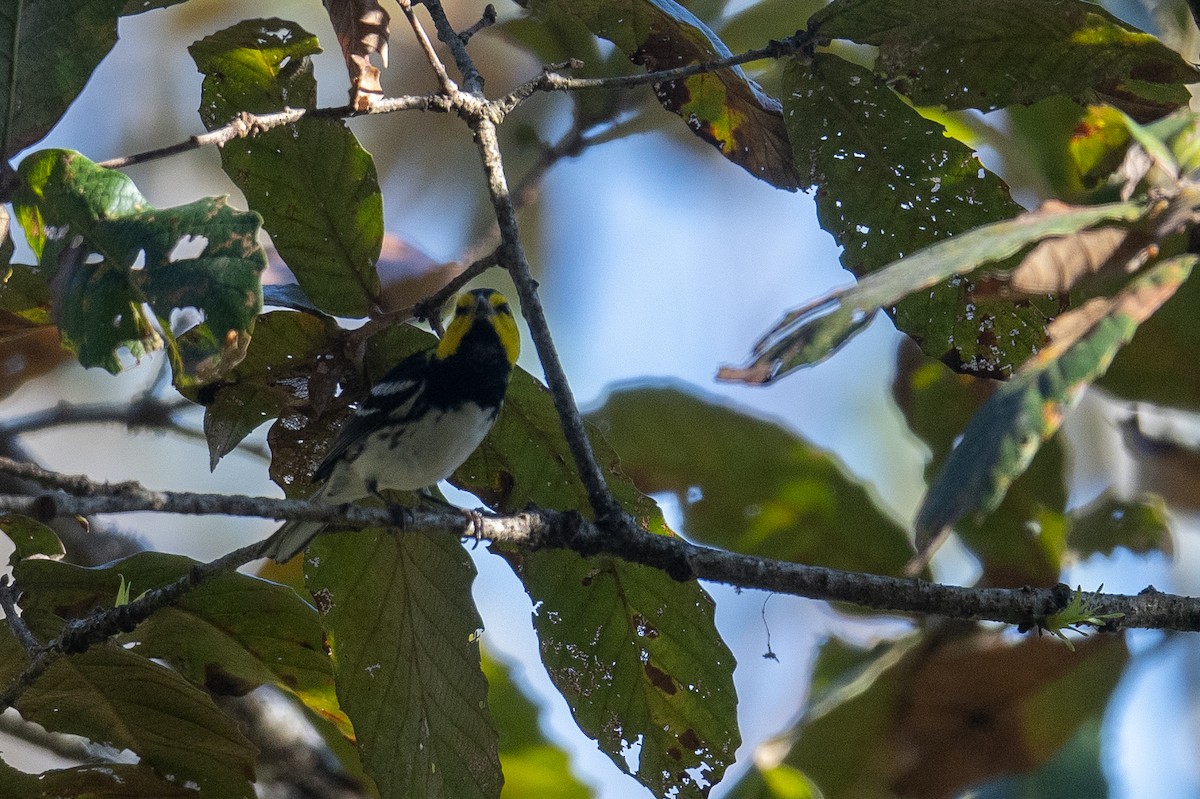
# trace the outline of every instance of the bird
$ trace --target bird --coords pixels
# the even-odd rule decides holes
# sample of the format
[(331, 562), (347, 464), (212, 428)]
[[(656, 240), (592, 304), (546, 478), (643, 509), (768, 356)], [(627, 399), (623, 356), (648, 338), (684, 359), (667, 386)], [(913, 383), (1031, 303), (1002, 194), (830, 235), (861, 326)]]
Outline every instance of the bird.
[[(448, 477), (473, 453), (497, 420), (520, 349), (520, 336), (508, 299), (495, 289), (483, 288), (465, 292), (456, 299), (454, 316), (436, 348), (406, 357), (375, 383), (342, 430), (311, 478), (320, 486), (310, 499), (337, 506), (378, 495), (380, 490), (426, 490)], [(283, 563), (303, 551), (324, 525), (316, 521), (289, 521), (264, 542), (259, 555)]]

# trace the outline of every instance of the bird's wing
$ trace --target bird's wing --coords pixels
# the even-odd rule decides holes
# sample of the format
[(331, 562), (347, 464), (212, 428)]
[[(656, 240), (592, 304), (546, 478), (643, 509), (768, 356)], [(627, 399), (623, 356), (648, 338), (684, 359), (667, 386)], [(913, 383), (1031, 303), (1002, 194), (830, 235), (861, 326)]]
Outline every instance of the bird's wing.
[(342, 430), (321, 463), (313, 473), (314, 482), (328, 479), (336, 465), (353, 445), (367, 437), (373, 430), (387, 423), (396, 421), (397, 412), (405, 415), (422, 390), (430, 353), (421, 351), (405, 358), (372, 387), (368, 395)]

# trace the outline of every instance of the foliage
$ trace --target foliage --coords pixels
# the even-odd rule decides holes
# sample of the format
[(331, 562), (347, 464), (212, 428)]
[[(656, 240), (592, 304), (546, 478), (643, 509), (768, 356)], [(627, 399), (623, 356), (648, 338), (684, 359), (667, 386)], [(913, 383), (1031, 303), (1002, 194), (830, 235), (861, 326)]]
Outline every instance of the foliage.
[[(1105, 495), (1086, 507), (1068, 507), (1059, 429), (1075, 398), (1094, 382), (1130, 399), (1194, 410), (1196, 224), (1200, 216), (1200, 116), (1185, 107), (1199, 72), (1160, 40), (1084, 0), (1008, 0), (964, 6), (960, 1), (850, 0), (803, 4), (763, 0), (730, 14), (722, 2), (529, 0), (497, 28), (510, 45), (598, 80), (570, 87), (571, 133), (541, 154), (542, 166), (637, 130), (690, 131), (730, 163), (730, 181), (754, 177), (777, 189), (814, 191), (819, 223), (836, 241), (856, 285), (796, 308), (764, 334), (745, 365), (723, 367), (722, 379), (765, 385), (832, 356), (882, 313), (909, 338), (892, 388), (910, 430), (930, 449), (930, 487), (911, 527), (895, 520), (837, 460), (778, 423), (686, 387), (624, 387), (588, 416), (591, 451), (617, 503), (646, 532), (675, 537), (651, 493), (675, 495), (690, 539), (732, 552), (874, 575), (930, 574), (922, 558), (950, 531), (981, 564), (980, 586), (1055, 585), (1069, 561), (1096, 553), (1171, 551), (1169, 515), (1159, 497)], [(431, 335), (405, 323), (389, 278), (382, 169), (358, 137), (399, 110), (455, 110), (481, 143), (511, 107), (450, 102), (448, 85), (387, 108), (388, 15), (371, 0), (325, 3), (350, 77), (350, 106), (317, 108), (318, 37), (287, 19), (247, 19), (195, 42), (163, 41), (190, 54), (204, 79), (196, 103), (226, 173), (250, 210), (207, 196), (174, 208), (154, 208), (126, 173), (67, 149), (37, 149), (116, 42), (120, 19), (184, 1), (19, 2), (0, 22), (0, 147), (4, 151), (0, 336), (6, 395), (67, 356), (114, 373), (161, 348), (180, 394), (201, 406), (211, 467), (269, 422), (270, 475), (291, 498), (307, 496), (309, 475), (356, 401), (399, 358), (433, 344)], [(137, 755), (137, 764), (54, 769), (35, 779), (0, 761), (0, 794), (39, 796), (253, 796), (264, 765), (223, 700), (272, 686), (323, 735), (334, 758), (378, 796), (588, 796), (563, 753), (536, 730), (537, 710), (480, 647), (472, 557), (447, 534), (368, 530), (318, 539), (294, 572), (223, 573), (103, 643), (56, 660), (14, 702), (24, 720)], [(1110, 623), (1077, 593), (1056, 613), (1029, 623), (1054, 635), (1017, 640), (970, 622), (928, 626), (866, 651), (831, 640), (821, 649), (807, 713), (768, 744), (726, 796), (949, 797), (979, 786), (1000, 796), (1017, 773), (1032, 786), (1076, 756), (1094, 771), (1098, 722), (1129, 655), (1121, 638), (1099, 633), (1063, 647), (1064, 629)], [(531, 598), (543, 665), (578, 726), (612, 762), (656, 796), (706, 797), (726, 774), (741, 743), (733, 655), (717, 627), (715, 602), (703, 586), (611, 555), (492, 544)], [(497, 426), (450, 480), (503, 514), (534, 505), (597, 515), (553, 396), (532, 373), (518, 368)], [(66, 562), (72, 550), (41, 520), (0, 512), (23, 620), (39, 642), (70, 634), (74, 623), (195, 573), (192, 560), (148, 551), (89, 569)], [(980, 112), (1004, 108), (1051, 125), (1050, 103), (1068, 120), (1052, 160), (1066, 190), (1027, 212), (1001, 176), (980, 161)], [(0, 674), (7, 684), (29, 664), (15, 626), (0, 629)], [(502, 264), (512, 270), (521, 247), (494, 179)], [(264, 231), (297, 284), (263, 289)], [(552, 85), (546, 75), (507, 98), (512, 108)], [(9, 221), (16, 219), (35, 263), (20, 263)], [(632, 64), (652, 72), (682, 67), (642, 90)], [(479, 40), (442, 30), (442, 41), (471, 50)], [(726, 41), (764, 47), (737, 60)], [(520, 144), (504, 140), (504, 158), (521, 157)], [(54, 337), (62, 350), (29, 356)]]

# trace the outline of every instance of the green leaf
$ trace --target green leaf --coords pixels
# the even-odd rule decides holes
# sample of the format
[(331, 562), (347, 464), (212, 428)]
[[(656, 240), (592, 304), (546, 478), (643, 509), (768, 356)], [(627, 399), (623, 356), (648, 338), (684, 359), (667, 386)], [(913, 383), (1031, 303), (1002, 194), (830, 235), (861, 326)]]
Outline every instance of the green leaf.
[[(161, 659), (197, 686), (220, 695), (242, 695), (263, 684), (276, 684), (298, 696), (306, 705), (350, 734), (349, 723), (337, 708), (330, 662), (324, 651), (323, 632), (314, 609), (289, 588), (235, 572), (218, 576), (184, 595), (176, 604), (162, 609), (120, 640), (144, 657)], [(123, 583), (133, 597), (167, 584), (187, 574), (196, 561), (180, 556), (146, 551), (102, 567), (88, 568), (40, 559), (21, 561), (14, 573), (23, 593), (22, 608), (48, 612), (60, 617), (81, 617), (96, 609), (113, 608)]]
[(499, 796), (502, 782), (495, 727), (487, 708), (487, 682), (480, 668), (478, 637), (482, 624), (470, 595), (475, 568), (460, 544), (447, 535), (367, 529), (359, 532), (318, 538), (310, 545), (306, 559), (306, 583), (320, 610), (334, 661), (339, 702), (353, 723), (365, 771), (373, 778), (381, 797), (442, 796), (464, 799)]
[(1055, 320), (1060, 337), (1030, 360), (1013, 379), (999, 389), (965, 429), (962, 442), (953, 450), (925, 498), (915, 523), (919, 540), (928, 539), (973, 511), (990, 512), (1000, 503), (1010, 482), (1026, 468), (1043, 441), (1059, 429), (1066, 407), (1082, 388), (1104, 373), (1119, 348), (1131, 339), (1139, 324), (1150, 316), (1187, 278), (1197, 258), (1188, 254), (1164, 261), (1135, 279), (1114, 299), (1099, 298)]
[[(341, 119), (305, 117), (295, 123), (227, 143), (220, 149), (223, 168), (262, 217), (276, 247), (304, 291), (321, 309), (337, 316), (366, 316), (378, 302), (380, 287), (376, 268), (383, 237), (382, 199), (373, 161)], [(207, 129), (224, 126), (242, 112), (263, 113), (316, 106), (316, 85), (309, 56), (321, 51), (315, 37), (294, 24), (279, 19), (247, 20), (193, 44), (189, 50), (204, 78), (200, 114)]]
[(104, 763), (99, 765), (87, 765), (61, 769), (50, 769), (38, 774), (30, 774), (19, 771), (0, 761), (0, 795), (30, 799), (152, 799), (194, 799), (201, 795), (195, 788), (169, 782), (158, 775), (145, 764)]
[[(946, 136), (942, 126), (923, 118), (869, 71), (829, 54), (817, 54), (810, 60), (791, 58), (784, 68), (784, 108), (795, 161), (808, 184), (817, 187), (818, 219), (843, 248), (842, 264), (860, 278), (922, 248), (982, 225), (1013, 217), (1021, 211), (1002, 180), (984, 168), (970, 148)], [(902, 300), (909, 290), (880, 304), (892, 314), (899, 329), (913, 337), (925, 352), (969, 373), (999, 376), (1030, 355), (1041, 343), (1045, 309), (982, 297), (970, 280), (945, 278), (970, 270), (960, 268), (939, 274), (927, 273), (921, 295)], [(804, 354), (786, 354), (785, 365), (826, 355), (867, 322), (858, 309), (840, 309)]]
[[(700, 795), (719, 780), (737, 748), (736, 698), (731, 679), (735, 660), (714, 628), (712, 600), (696, 582), (678, 583), (662, 572), (609, 557), (582, 558), (571, 551), (542, 551), (530, 553), (505, 553), (539, 610), (534, 620), (549, 674), (570, 705), (578, 724), (621, 769), (629, 772), (656, 794)], [(547, 390), (522, 371), (516, 372), (498, 423), (482, 446), (454, 475), (451, 481), (505, 512), (521, 508), (530, 502), (548, 507), (587, 508), (586, 494), (578, 478)], [(600, 436), (592, 435), (596, 455), (619, 502), (649, 530), (668, 533), (659, 511), (620, 471), (617, 458)], [(640, 745), (640, 759), (631, 767), (625, 758), (634, 745)]]
[[(142, 306), (148, 303), (169, 349), (178, 385), (211, 379), (239, 358), (261, 306), (260, 275), (267, 263), (258, 241), (259, 216), (230, 209), (223, 198), (207, 198), (171, 209), (153, 209), (126, 175), (99, 166), (73, 151), (47, 150), (29, 155), (18, 168), (24, 182), (15, 200), (17, 214), (49, 285), (52, 313), (67, 346), (76, 351), (82, 364), (120, 371), (117, 349), (125, 346), (135, 358), (161, 346), (158, 332)], [(199, 330), (212, 342), (193, 358), (185, 361), (179, 338), (171, 332), (172, 313), (187, 308), (199, 309), (204, 320), (188, 333), (194, 340)]]
[(93, 71), (117, 41), (117, 20), (125, 0), (10, 0), (0, 18), (0, 62), (5, 66), (0, 72), (0, 159), (7, 160), (43, 137), (59, 120), (87, 82)]
[(1155, 495), (1143, 495), (1129, 501), (1105, 493), (1087, 505), (1074, 510), (1071, 515), (1068, 541), (1072, 549), (1084, 556), (1094, 553), (1109, 555), (1118, 547), (1123, 547), (1134, 553), (1161, 552), (1170, 555), (1174, 549), (1169, 515), (1165, 502)]
[(621, 467), (648, 493), (671, 491), (678, 498), (689, 538), (724, 549), (852, 571), (899, 575), (914, 552), (903, 527), (878, 510), (868, 490), (848, 477), (834, 458), (774, 423), (756, 418), (713, 398), (684, 387), (647, 387), (616, 391), (589, 418), (621, 454)]
[[(1062, 447), (1055, 438), (1043, 445), (1026, 471), (1011, 485), (998, 509), (985, 517), (964, 519), (955, 527), (960, 539), (981, 562), (983, 573), (977, 583), (984, 586), (1050, 586), (1058, 583), (1067, 549), (1066, 493)], [(912, 431), (931, 449), (931, 457), (925, 468), (926, 477), (932, 479), (943, 466), (962, 430), (999, 384), (993, 381), (956, 374), (940, 362), (924, 357), (910, 344), (899, 349), (897, 373), (893, 383), (893, 394)]]
[[(21, 264), (9, 264), (0, 268), (0, 316), (10, 314), (22, 321), (13, 323), (29, 327), (52, 324), (50, 292), (45, 278), (37, 267)], [(7, 323), (0, 322), (0, 329), (7, 327)]]
[(73, 733), (105, 745), (131, 750), (162, 775), (199, 784), (203, 796), (253, 798), (254, 748), (242, 735), (235, 722), (215, 706), (209, 696), (169, 669), (113, 645), (102, 645), (57, 661), (15, 703), (22, 717), (55, 732)]
[(25, 558), (38, 557), (59, 560), (65, 555), (65, 549), (56, 532), (51, 528), (40, 522), (25, 516), (4, 511), (0, 513), (0, 532), (7, 536), (13, 544), (14, 550), (8, 560), (10, 566)]
[(1101, 747), (1102, 718), (1096, 717), (1082, 723), (1074, 736), (1047, 762), (1036, 772), (1018, 777), (1007, 777), (972, 791), (973, 799), (1091, 799), (1110, 795), (1110, 788), (1104, 772), (1106, 763)]
[[(795, 369), (825, 359), (863, 327), (875, 311), (894, 305), (912, 294), (912, 301), (925, 302), (924, 289), (942, 293), (937, 284), (966, 286), (962, 276), (987, 264), (1005, 261), (1035, 241), (1054, 236), (1064, 236), (1107, 221), (1132, 222), (1146, 215), (1147, 207), (1138, 201), (1086, 207), (1050, 205), (1010, 220), (989, 224), (927, 247), (891, 263), (860, 279), (853, 287), (790, 312), (756, 344), (753, 361), (745, 368), (722, 368), (720, 378), (759, 383), (773, 381)], [(978, 344), (998, 347), (999, 329), (979, 307), (962, 309), (971, 317)], [(1027, 334), (1042, 343), (1044, 319), (1039, 313), (1039, 321), (1027, 320)], [(941, 311), (929, 298), (928, 321), (933, 323)], [(1021, 339), (1019, 331), (1012, 330), (1008, 338)], [(921, 348), (936, 358), (943, 353), (929, 353), (927, 341)]]
[(1188, 280), (1152, 317), (1139, 327), (1137, 336), (1118, 353), (1111, 366), (1096, 385), (1128, 401), (1155, 403), (1195, 411), (1200, 410), (1200, 370), (1181, 366), (1192, 362), (1200, 348), (1200, 315), (1195, 312), (1200, 306), (1200, 280)]
[(1200, 81), (1200, 72), (1152, 35), (1130, 28), (1097, 5), (1076, 0), (1003, 0), (965, 5), (959, 0), (928, 0), (919, 4), (896, 3), (891, 0), (836, 0), (814, 16), (811, 25), (823, 37), (851, 40), (880, 47), (877, 70), (898, 90), (919, 105), (941, 105), (952, 109), (977, 108), (986, 111), (1010, 105), (1027, 104), (1058, 94), (1087, 103), (1103, 99), (1141, 119), (1152, 119), (1187, 103), (1190, 96), (1184, 84)]
[[(768, 95), (738, 67), (655, 84), (656, 95), (665, 108), (681, 116), (696, 135), (717, 147), (724, 156), (751, 174), (779, 188), (794, 190), (801, 186), (802, 179), (791, 162), (788, 138), (778, 101)], [(686, 8), (671, 0), (532, 0), (527, 4), (536, 16), (544, 5), (574, 16), (595, 34), (613, 43), (633, 61), (652, 71), (711, 61), (732, 55), (723, 42)]]
[(539, 729), (538, 708), (518, 688), (512, 678), (509, 668), (485, 653), (483, 660), (483, 670), (488, 683), (488, 701), (499, 732), (499, 752), (504, 775), (504, 785), (501, 795), (502, 799), (522, 799), (527, 796), (542, 799), (586, 799), (594, 794), (572, 773), (568, 753), (546, 740)]
[[(605, 557), (585, 559), (573, 552), (560, 550), (508, 556), (538, 608), (533, 621), (541, 642), (542, 657), (552, 680), (567, 700), (578, 724), (622, 770), (631, 774), (656, 795), (703, 796), (720, 780), (741, 739), (736, 724), (736, 698), (731, 677), (735, 660), (715, 632), (712, 600), (693, 583), (676, 583), (659, 570)], [(637, 746), (641, 748), (631, 764), (626, 759)]]

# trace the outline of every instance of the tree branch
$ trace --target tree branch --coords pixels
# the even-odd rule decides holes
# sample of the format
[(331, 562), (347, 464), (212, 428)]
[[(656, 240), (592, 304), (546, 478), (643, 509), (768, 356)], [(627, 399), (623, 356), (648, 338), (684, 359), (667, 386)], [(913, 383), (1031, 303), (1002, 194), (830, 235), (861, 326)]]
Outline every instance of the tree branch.
[[(97, 484), (84, 496), (58, 493), (38, 497), (0, 496), (0, 509), (35, 517), (49, 509), (71, 515), (151, 511), (195, 515), (217, 515), (322, 521), (343, 529), (395, 527), (399, 517), (405, 529), (433, 531), (463, 537), (475, 534), (496, 544), (523, 550), (549, 548), (570, 549), (586, 557), (604, 554), (662, 570), (679, 580), (697, 579), (827, 601), (846, 602), (874, 610), (1003, 622), (1031, 628), (1067, 605), (1073, 594), (1065, 585), (1052, 588), (976, 588), (937, 584), (915, 579), (843, 571), (718, 550), (693, 544), (679, 537), (656, 535), (640, 530), (616, 536), (574, 512), (534, 509), (507, 515), (485, 514), (476, 525), (457, 510), (439, 507), (388, 508), (351, 505), (331, 506), (313, 502), (249, 496), (152, 491), (135, 484), (125, 484), (121, 494), (104, 490), (105, 484)], [(1081, 597), (1092, 614), (1123, 614), (1105, 624), (1105, 629), (1145, 628), (1200, 631), (1200, 599), (1167, 594), (1148, 588), (1136, 596), (1085, 592)], [(235, 568), (257, 557), (257, 543), (193, 570), (201, 578)], [(174, 601), (188, 586), (179, 585), (153, 601)], [(79, 485), (79, 479), (59, 475), (52, 483)], [(128, 606), (135, 615), (150, 607), (138, 601)], [(73, 641), (93, 639), (94, 631), (74, 634)], [(63, 646), (55, 641), (46, 649)]]

